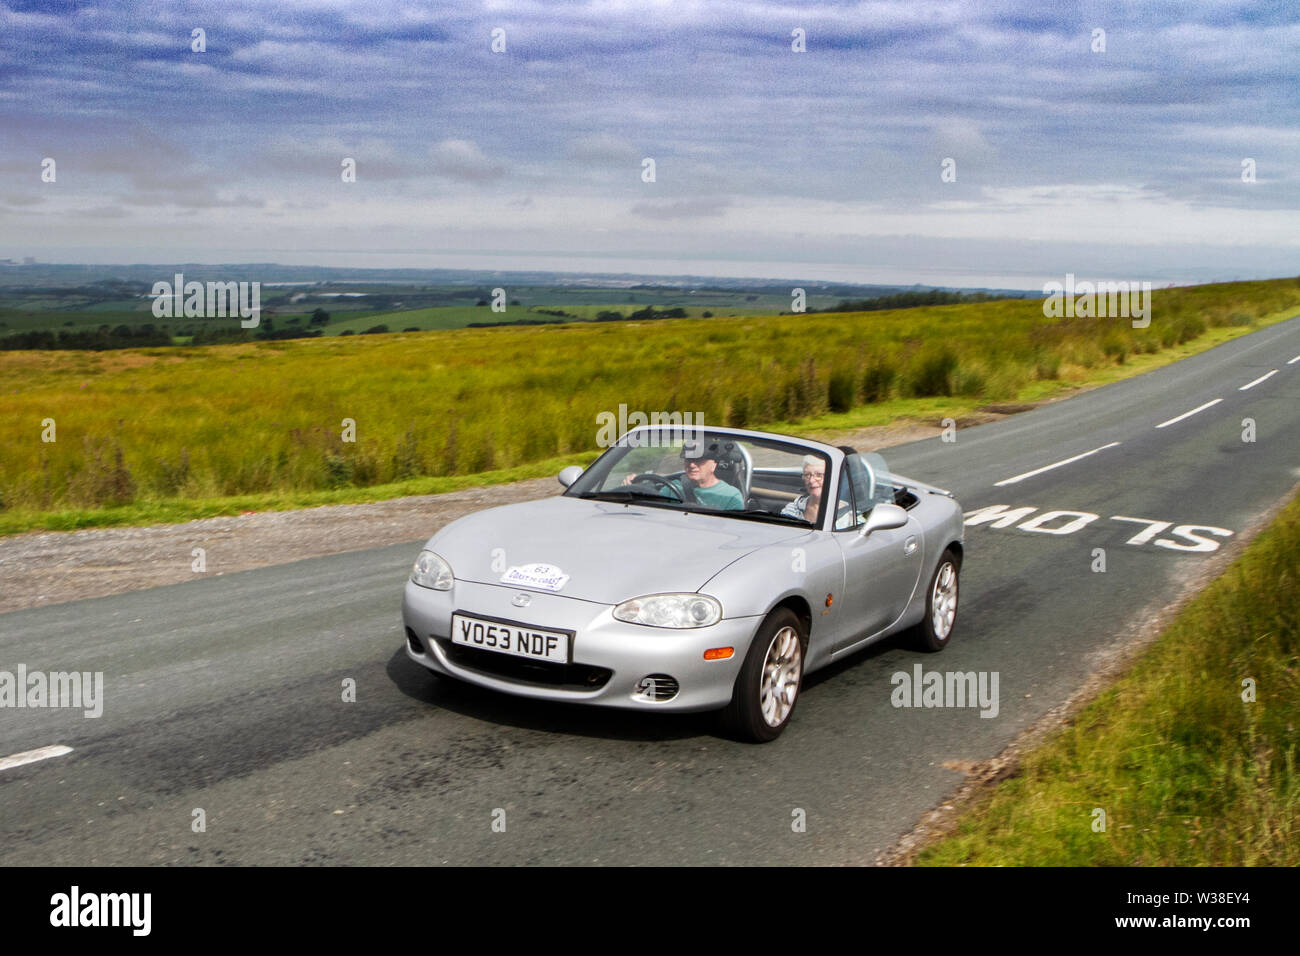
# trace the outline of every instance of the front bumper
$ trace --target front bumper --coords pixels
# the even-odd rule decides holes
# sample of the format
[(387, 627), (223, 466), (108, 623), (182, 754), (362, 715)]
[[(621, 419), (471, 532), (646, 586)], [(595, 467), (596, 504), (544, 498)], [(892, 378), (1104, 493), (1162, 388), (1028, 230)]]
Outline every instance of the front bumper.
[[(729, 703), (735, 681), (761, 619), (756, 617), (725, 619), (710, 627), (677, 630), (630, 624), (612, 618), (613, 606), (547, 593), (457, 580), (450, 591), (435, 591), (407, 580), (402, 607), (409, 658), (434, 671), (495, 690), (528, 697), (636, 709), (653, 709), (681, 712), (717, 709)], [(451, 618), (454, 611), (512, 621), (541, 628), (574, 631), (572, 665), (561, 675), (559, 665), (531, 668), (515, 666), (518, 659), (491, 651), (460, 652), (459, 646), (449, 644)], [(643, 677), (666, 675), (678, 681), (678, 692), (669, 700), (650, 700), (638, 689)], [(736, 652), (727, 660), (707, 661), (703, 656), (706, 649), (731, 646)], [(531, 604), (522, 608), (512, 605), (512, 597), (527, 592)]]

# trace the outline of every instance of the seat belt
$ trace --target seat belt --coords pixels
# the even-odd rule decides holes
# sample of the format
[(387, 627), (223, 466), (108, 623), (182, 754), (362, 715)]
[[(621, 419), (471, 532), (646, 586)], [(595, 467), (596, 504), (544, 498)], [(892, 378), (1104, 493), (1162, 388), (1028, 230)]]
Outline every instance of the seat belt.
[(689, 482), (687, 478), (683, 475), (681, 482), (683, 493), (683, 498), (686, 503), (698, 504), (700, 503), (695, 495), (694, 488)]

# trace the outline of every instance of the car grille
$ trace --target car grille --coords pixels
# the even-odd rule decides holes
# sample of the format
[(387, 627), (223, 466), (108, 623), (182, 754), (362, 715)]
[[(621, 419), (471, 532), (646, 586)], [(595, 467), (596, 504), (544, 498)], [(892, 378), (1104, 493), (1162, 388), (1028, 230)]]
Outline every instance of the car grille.
[(448, 638), (434, 637), (440, 648), (452, 664), (485, 675), (515, 682), (578, 691), (592, 691), (604, 686), (612, 675), (611, 669), (582, 664), (563, 664), (528, 659), (511, 655), (453, 644)]

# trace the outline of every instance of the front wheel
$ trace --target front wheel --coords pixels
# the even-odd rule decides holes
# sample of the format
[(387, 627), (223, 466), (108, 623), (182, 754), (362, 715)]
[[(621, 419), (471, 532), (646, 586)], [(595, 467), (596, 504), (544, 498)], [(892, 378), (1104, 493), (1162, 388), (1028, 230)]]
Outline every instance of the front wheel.
[(925, 616), (917, 630), (917, 642), (921, 649), (933, 652), (941, 651), (950, 641), (956, 620), (960, 561), (951, 549), (946, 549), (941, 557), (929, 584), (926, 602)]
[(804, 653), (807, 635), (798, 617), (787, 608), (781, 608), (769, 615), (758, 629), (736, 682), (731, 701), (724, 712), (724, 720), (731, 731), (743, 739), (755, 742), (768, 742), (780, 735), (791, 718), (801, 685)]

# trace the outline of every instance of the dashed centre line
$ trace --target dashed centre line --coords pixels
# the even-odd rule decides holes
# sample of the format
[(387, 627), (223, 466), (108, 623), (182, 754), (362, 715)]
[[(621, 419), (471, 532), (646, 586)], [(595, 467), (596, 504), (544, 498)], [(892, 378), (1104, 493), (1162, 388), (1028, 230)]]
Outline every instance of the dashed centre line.
[(1064, 466), (1120, 444), (1120, 442), (1115, 441), (1072, 457), (995, 483), (995, 488), (1016, 483), (1039, 474)]
[(1170, 419), (1155, 426), (1157, 428), (1164, 428), (1183, 420), (1215, 405), (1223, 401), (1223, 398), (1217, 398), (1196, 408)]
[(59, 756), (72, 752), (72, 748), (62, 745), (52, 745), (20, 753), (6, 757), (0, 759), (0, 771), (5, 770)]
[(1277, 369), (1273, 369), (1273, 370), (1241, 387), (1237, 390), (1242, 391), (1250, 389), (1266, 380), (1279, 372)]
[[(1037, 475), (1072, 463), (1120, 444), (1116, 441), (1063, 460), (995, 483), (994, 488), (1017, 483)], [(1159, 429), (1173, 425), (1222, 402), (1223, 398), (1217, 398), (1154, 426)], [(1274, 369), (1241, 387), (1237, 391), (1246, 391), (1267, 380), (1278, 373), (1278, 369)], [(1285, 363), (1291, 365), (1300, 362), (1300, 354)]]

